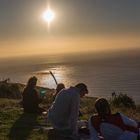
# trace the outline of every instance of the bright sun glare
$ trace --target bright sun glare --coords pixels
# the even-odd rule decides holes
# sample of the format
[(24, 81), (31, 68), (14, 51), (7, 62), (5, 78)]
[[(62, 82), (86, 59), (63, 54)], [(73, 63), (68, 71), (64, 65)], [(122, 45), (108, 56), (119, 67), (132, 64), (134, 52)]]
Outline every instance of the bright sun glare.
[(53, 21), (55, 15), (53, 11), (49, 9), (45, 11), (42, 16), (44, 20), (48, 23), (51, 23), (49, 22)]

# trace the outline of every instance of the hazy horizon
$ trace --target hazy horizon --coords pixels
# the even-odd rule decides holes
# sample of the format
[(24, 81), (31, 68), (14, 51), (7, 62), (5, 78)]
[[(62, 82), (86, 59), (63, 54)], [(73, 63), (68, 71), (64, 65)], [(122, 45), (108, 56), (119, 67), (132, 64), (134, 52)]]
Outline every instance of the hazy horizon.
[(109, 98), (112, 92), (116, 91), (117, 92), (121, 92), (125, 93), (134, 98), (137, 104), (140, 100), (139, 96), (140, 86), (140, 50), (136, 49), (131, 50), (127, 50), (110, 52), (106, 51), (107, 52), (81, 53), (62, 54), (48, 55), (42, 55), (26, 57), (19, 57), (3, 59), (0, 59), (0, 81), (10, 77), (11, 82), (15, 83), (21, 83), (26, 84), (30, 76), (35, 76), (39, 79), (37, 85), (39, 86), (51, 88), (55, 88), (56, 85), (52, 77), (50, 76), (49, 71), (53, 72), (58, 82), (65, 83), (66, 87), (72, 86), (78, 83), (78, 82), (82, 82), (86, 83), (89, 89), (89, 96), (93, 96)]
[(0, 64), (1, 62), (0, 68), (6, 66), (7, 68), (11, 66), (22, 65), (23, 67), (26, 65), (32, 65), (50, 63), (64, 63), (65, 61), (70, 63), (81, 62), (87, 62), (89, 59), (90, 61), (92, 60), (98, 63), (100, 61), (109, 61), (118, 60), (120, 61), (121, 59), (127, 61), (128, 58), (128, 64), (132, 58), (133, 61), (133, 59), (137, 60), (140, 56), (140, 49), (138, 48), (129, 48), (129, 49), (111, 50), (101, 51), (79, 52), (74, 52), (55, 54), (41, 54), (35, 55), (21, 56), (23, 55), (16, 57), (18, 56), (10, 57), (4, 57), (0, 59)]

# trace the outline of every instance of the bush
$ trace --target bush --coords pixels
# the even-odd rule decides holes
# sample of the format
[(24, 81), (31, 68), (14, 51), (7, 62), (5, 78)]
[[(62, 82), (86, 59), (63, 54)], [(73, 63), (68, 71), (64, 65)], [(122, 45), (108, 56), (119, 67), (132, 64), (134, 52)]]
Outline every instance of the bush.
[(0, 98), (4, 98), (17, 99), (21, 99), (22, 95), (21, 97), (22, 90), (21, 86), (22, 87), (20, 84), (14, 83), (0, 83)]
[(114, 92), (113, 91), (112, 96), (110, 100), (112, 106), (113, 105), (115, 107), (122, 107), (131, 108), (135, 109), (136, 107), (134, 100), (133, 100), (131, 96), (130, 98), (127, 94), (119, 93), (117, 94)]

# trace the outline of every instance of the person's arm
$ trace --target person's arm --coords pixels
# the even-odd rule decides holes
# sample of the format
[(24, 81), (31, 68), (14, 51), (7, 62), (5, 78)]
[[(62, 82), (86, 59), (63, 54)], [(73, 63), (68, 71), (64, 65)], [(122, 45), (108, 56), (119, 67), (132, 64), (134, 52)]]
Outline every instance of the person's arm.
[(137, 128), (138, 127), (138, 123), (134, 120), (131, 119), (123, 114), (120, 113), (121, 117), (123, 121), (126, 125), (131, 126)]
[(90, 140), (100, 140), (98, 136), (98, 133), (97, 132), (91, 123), (91, 117), (88, 122), (88, 124), (90, 132)]
[(38, 104), (42, 102), (42, 98), (40, 97), (38, 92), (36, 91), (38, 90), (34, 90), (35, 94), (33, 95), (35, 95), (35, 99)]

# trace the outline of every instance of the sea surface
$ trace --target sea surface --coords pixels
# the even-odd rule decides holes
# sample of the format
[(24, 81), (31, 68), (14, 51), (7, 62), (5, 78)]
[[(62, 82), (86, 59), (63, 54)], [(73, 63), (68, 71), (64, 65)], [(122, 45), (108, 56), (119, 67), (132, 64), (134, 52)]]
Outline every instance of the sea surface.
[(71, 54), (47, 55), (31, 57), (20, 58), (11, 58), (13, 59), (5, 58), (0, 60), (0, 79), (2, 80), (6, 78), (10, 78), (12, 82), (18, 82), (26, 84), (29, 77), (34, 75), (38, 77), (38, 85), (44, 87), (55, 88), (56, 86), (55, 82), (53, 78), (48, 71), (52, 71), (57, 80), (58, 83), (65, 83), (66, 87), (72, 86), (80, 82), (87, 84), (89, 91), (89, 96), (103, 97), (110, 98), (112, 92), (120, 92), (125, 93), (132, 97), (136, 102), (136, 103), (140, 103), (140, 52), (138, 51), (113, 51), (115, 52), (99, 53), (91, 53)]

